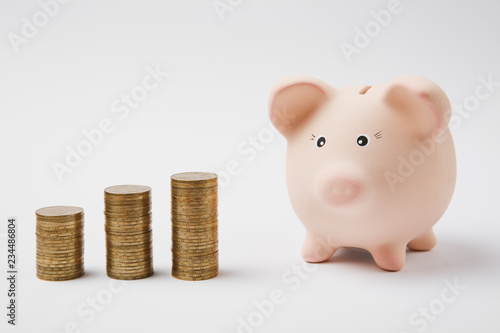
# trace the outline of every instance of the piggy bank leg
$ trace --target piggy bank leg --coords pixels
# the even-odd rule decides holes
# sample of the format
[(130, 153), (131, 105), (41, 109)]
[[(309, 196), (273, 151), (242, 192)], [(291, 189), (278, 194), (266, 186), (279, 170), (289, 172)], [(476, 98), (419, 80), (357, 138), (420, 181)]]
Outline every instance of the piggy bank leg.
[(370, 251), (377, 265), (381, 268), (388, 271), (399, 271), (404, 266), (406, 257), (406, 246), (401, 244), (395, 245), (386, 245), (382, 246)]
[(437, 242), (436, 238), (432, 229), (430, 229), (430, 230), (423, 234), (417, 237), (408, 243), (408, 248), (415, 251), (426, 251), (430, 250), (435, 246)]
[(337, 249), (331, 245), (329, 245), (327, 241), (319, 237), (315, 237), (309, 234), (308, 234), (304, 242), (302, 249), (302, 256), (304, 260), (311, 263), (315, 263), (322, 262), (327, 260), (334, 254)]

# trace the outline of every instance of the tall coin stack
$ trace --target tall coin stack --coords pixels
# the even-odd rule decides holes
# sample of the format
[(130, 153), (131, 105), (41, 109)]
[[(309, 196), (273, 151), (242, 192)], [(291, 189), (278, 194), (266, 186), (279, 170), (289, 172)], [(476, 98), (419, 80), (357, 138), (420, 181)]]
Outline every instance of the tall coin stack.
[(172, 276), (179, 279), (192, 281), (209, 279), (218, 275), (218, 254), (217, 185), (217, 175), (213, 173), (190, 172), (171, 175), (171, 186), (172, 242)]
[(135, 185), (121, 185), (109, 187), (104, 190), (105, 206), (106, 255), (107, 259), (107, 275), (111, 278), (122, 280), (133, 280), (145, 278), (153, 274), (152, 243), (151, 189), (147, 186)]
[(84, 252), (84, 213), (83, 208), (67, 206), (55, 206), (38, 209), (36, 212), (36, 241), (37, 245), (36, 260), (36, 273), (38, 278), (47, 281), (61, 281), (74, 279), (84, 275), (84, 260), (83, 256)]

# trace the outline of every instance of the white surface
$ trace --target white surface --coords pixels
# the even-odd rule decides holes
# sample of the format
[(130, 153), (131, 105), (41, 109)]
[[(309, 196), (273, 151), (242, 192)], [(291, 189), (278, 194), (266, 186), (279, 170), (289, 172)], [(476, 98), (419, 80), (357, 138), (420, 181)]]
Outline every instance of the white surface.
[[(259, 327), (250, 330), (258, 332), (417, 332), (423, 323), (413, 327), (408, 318), (421, 307), (438, 306), (447, 279), (468, 287), (423, 329), (427, 332), (499, 332), (500, 214), (498, 200), (500, 87), (453, 130), (458, 157), (458, 181), (455, 196), (444, 218), (435, 226), (439, 245), (429, 253), (409, 253), (404, 270), (393, 274), (378, 269), (367, 253), (346, 249), (308, 275), (291, 281), (291, 265), (302, 265), (300, 253), (304, 232), (288, 201), (284, 173), (285, 141), (277, 135), (249, 162), (250, 154), (240, 154), (237, 147), (268, 126), (267, 99), (270, 87), (280, 78), (294, 74), (315, 75), (336, 86), (382, 82), (406, 73), (427, 76), (443, 87), (454, 105), (473, 95), (480, 76), (500, 81), (499, 1), (400, 1), (404, 9), (348, 64), (339, 48), (341, 41), (352, 43), (356, 28), (372, 20), (369, 11), (387, 8), (387, 1), (243, 1), (220, 20), (210, 1), (73, 1), (62, 8), (38, 34), (15, 53), (7, 38), (0, 39), (0, 113), (1, 181), (0, 232), (5, 232), (6, 217), (13, 215), (19, 219), (19, 326), (7, 326), (3, 309), (1, 332), (64, 332), (67, 322), (75, 321), (82, 332), (157, 332), (237, 332), (239, 319), (255, 315), (255, 303), (270, 299), (272, 290), (282, 290), (285, 299)], [(183, 282), (170, 277), (169, 175), (191, 170), (222, 171), (230, 160), (239, 160), (241, 171), (220, 193), (220, 277), (204, 282)], [(107, 185), (140, 183), (153, 187), (155, 276), (130, 283), (88, 321), (91, 314), (79, 315), (76, 310), (90, 298), (106, 296), (110, 281), (105, 274), (105, 259), (102, 191)], [(35, 279), (35, 209), (50, 205), (77, 205), (85, 208), (86, 276), (70, 282), (50, 283)], [(74, 147), (84, 138), (81, 131), (95, 128), (104, 117), (112, 118), (116, 129), (60, 183), (51, 168), (53, 161), (63, 162), (67, 145)], [(111, 102), (142, 82), (147, 67), (158, 65), (172, 74), (123, 120), (111, 111)], [(23, 19), (41, 10), (37, 1), (0, 1), (0, 34), (20, 33)], [(2, 278), (0, 303), (5, 305), (7, 284)], [(5, 240), (1, 240), (2, 267), (5, 272)], [(298, 280), (301, 288), (292, 290)]]

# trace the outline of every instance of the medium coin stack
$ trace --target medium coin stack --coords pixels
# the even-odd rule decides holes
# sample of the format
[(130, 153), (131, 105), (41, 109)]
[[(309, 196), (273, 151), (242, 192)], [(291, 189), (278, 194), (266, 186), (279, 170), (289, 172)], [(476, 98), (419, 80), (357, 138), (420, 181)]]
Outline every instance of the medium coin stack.
[(83, 256), (84, 252), (84, 213), (83, 208), (67, 206), (54, 206), (38, 209), (36, 212), (36, 241), (37, 245), (36, 260), (36, 273), (38, 278), (47, 281), (63, 281), (78, 278), (84, 274), (84, 260)]
[(153, 274), (152, 243), (151, 189), (147, 186), (135, 185), (121, 185), (109, 187), (104, 190), (105, 206), (105, 224), (106, 240), (107, 274), (110, 278), (122, 280), (133, 280), (145, 278)]
[(171, 175), (171, 186), (172, 242), (172, 276), (179, 279), (192, 281), (209, 279), (218, 275), (218, 237), (217, 202), (217, 175), (213, 173), (190, 172)]

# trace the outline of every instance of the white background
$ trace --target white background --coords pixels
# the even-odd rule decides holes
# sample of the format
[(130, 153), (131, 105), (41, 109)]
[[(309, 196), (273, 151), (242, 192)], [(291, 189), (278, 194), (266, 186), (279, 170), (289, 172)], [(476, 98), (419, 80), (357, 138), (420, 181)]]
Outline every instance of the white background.
[[(434, 80), (446, 91), (455, 109), (474, 94), (481, 77), (500, 81), (499, 1), (461, 1), (401, 0), (402, 11), (348, 62), (338, 46), (343, 42), (353, 44), (356, 27), (362, 29), (374, 18), (369, 13), (387, 8), (388, 1), (241, 1), (220, 17), (210, 0), (188, 1), (73, 1), (60, 7), (58, 13), (16, 52), (7, 38), (10, 32), (21, 35), (24, 17), (31, 21), (41, 9), (37, 1), (0, 1), (0, 152), (0, 202), (1, 232), (5, 232), (8, 215), (19, 219), (18, 327), (8, 327), (3, 306), (1, 332), (64, 332), (68, 322), (75, 322), (80, 332), (236, 332), (241, 319), (258, 318), (256, 302), (266, 302), (274, 289), (282, 291), (284, 302), (257, 326), (239, 330), (243, 332), (439, 332), (498, 332), (500, 328), (500, 256), (499, 161), (500, 86), (470, 114), (457, 118), (453, 130), (458, 160), (458, 180), (455, 195), (447, 212), (435, 228), (439, 245), (429, 253), (408, 253), (406, 266), (398, 273), (388, 273), (376, 267), (370, 255), (359, 250), (343, 250), (326, 263), (310, 267), (315, 272), (299, 277), (290, 271), (294, 265), (302, 265), (300, 253), (304, 232), (288, 201), (284, 177), (286, 140), (276, 134), (254, 155), (239, 153), (238, 146), (250, 147), (249, 137), (268, 134), (267, 99), (271, 86), (282, 77), (295, 74), (315, 75), (335, 86), (381, 83), (401, 74), (418, 74)], [(220, 277), (205, 282), (183, 282), (170, 277), (170, 174), (196, 170), (220, 172), (234, 159), (242, 170), (220, 189)], [(155, 276), (131, 283), (108, 300), (110, 279), (105, 274), (103, 191), (106, 186), (128, 183), (150, 185), (153, 190)], [(35, 276), (35, 209), (51, 205), (76, 205), (85, 208), (86, 276), (73, 281), (57, 283), (39, 281)], [(54, 162), (64, 163), (68, 146), (74, 148), (85, 138), (81, 131), (95, 129), (104, 117), (113, 120), (114, 130), (60, 182), (51, 167)], [(112, 102), (141, 83), (149, 65), (171, 73), (125, 120), (111, 110)], [(431, 306), (439, 308), (441, 293), (454, 280), (467, 287), (439, 314), (414, 326), (409, 319), (415, 311)], [(86, 305), (90, 298), (106, 302), (99, 312)], [(5, 280), (0, 283), (1, 305), (7, 301)], [(6, 244), (3, 236), (0, 255), (5, 273)], [(76, 313), (82, 305), (86, 315)]]

